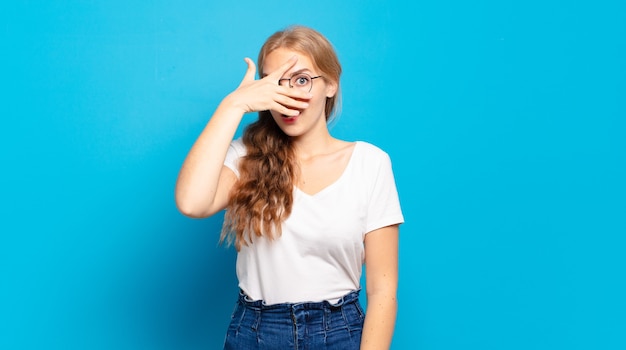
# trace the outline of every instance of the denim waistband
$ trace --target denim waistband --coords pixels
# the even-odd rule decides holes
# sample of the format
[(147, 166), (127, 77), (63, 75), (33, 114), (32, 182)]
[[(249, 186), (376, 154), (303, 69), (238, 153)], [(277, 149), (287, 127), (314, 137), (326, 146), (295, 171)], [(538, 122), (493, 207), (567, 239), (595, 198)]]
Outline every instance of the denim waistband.
[(298, 309), (320, 310), (329, 309), (335, 309), (351, 303), (357, 302), (359, 297), (360, 290), (355, 290), (350, 292), (342, 297), (335, 303), (330, 303), (329, 301), (313, 302), (287, 303), (272, 304), (268, 305), (262, 300), (253, 300), (240, 289), (239, 294), (239, 301), (248, 308), (259, 310), (276, 311)]

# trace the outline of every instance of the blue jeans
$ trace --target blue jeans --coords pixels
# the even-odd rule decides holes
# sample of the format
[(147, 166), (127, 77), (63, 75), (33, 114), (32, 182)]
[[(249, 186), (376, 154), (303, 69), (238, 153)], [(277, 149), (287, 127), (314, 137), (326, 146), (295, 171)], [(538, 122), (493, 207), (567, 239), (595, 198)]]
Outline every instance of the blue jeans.
[(265, 305), (263, 301), (253, 301), (247, 296), (241, 292), (229, 325), (224, 346), (224, 350), (259, 350), (263, 349), (274, 350), (290, 349), (331, 350), (359, 350), (365, 314), (358, 300), (359, 291), (354, 291), (341, 298), (335, 305), (326, 301), (320, 302), (289, 303), (270, 305)]

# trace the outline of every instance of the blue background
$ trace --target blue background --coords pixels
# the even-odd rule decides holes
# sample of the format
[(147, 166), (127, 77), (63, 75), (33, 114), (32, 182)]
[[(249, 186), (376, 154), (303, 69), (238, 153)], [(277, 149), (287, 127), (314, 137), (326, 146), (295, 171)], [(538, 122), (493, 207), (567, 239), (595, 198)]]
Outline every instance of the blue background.
[(392, 156), (406, 222), (401, 228), (400, 306), (393, 349), (626, 349), (626, 122), (626, 6), (621, 1), (386, 1), (112, 1), (13, 1), (0, 4), (0, 103), (0, 148), (2, 199), (0, 230), (0, 349), (220, 349), (237, 290), (234, 272), (235, 251), (217, 245), (221, 214), (206, 220), (185, 219), (174, 207), (173, 191), (177, 173), (185, 155), (221, 98), (237, 86), (245, 71), (244, 56), (255, 57), (266, 36), (294, 22), (316, 27), (334, 43), (344, 66), (342, 116), (332, 131), (340, 139), (372, 141)]

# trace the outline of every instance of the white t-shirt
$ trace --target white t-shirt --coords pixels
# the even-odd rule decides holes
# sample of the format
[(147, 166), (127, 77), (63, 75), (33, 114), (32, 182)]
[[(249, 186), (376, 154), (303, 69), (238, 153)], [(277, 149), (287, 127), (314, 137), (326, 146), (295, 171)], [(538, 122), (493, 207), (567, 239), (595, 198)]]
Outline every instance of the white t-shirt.
[[(334, 302), (351, 291), (359, 289), (364, 259), (364, 238), (367, 233), (386, 226), (404, 222), (389, 156), (379, 148), (366, 142), (357, 141), (347, 167), (338, 180), (314, 195), (309, 195), (294, 187), (294, 201), (291, 214), (283, 223), (281, 236), (271, 240), (253, 235), (252, 244), (243, 245), (237, 256), (236, 270), (240, 288), (253, 300), (264, 300), (267, 304), (328, 301)], [(239, 176), (237, 166), (239, 158), (247, 153), (241, 138), (232, 142), (224, 163)]]

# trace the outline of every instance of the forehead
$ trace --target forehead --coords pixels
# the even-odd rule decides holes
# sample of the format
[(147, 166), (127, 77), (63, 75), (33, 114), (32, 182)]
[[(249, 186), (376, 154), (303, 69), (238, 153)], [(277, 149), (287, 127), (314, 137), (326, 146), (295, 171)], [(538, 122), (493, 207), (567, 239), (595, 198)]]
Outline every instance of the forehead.
[(270, 74), (277, 70), (293, 56), (297, 56), (298, 59), (295, 65), (289, 69), (286, 73), (307, 69), (312, 72), (315, 72), (316, 68), (309, 56), (301, 52), (283, 48), (278, 48), (267, 55), (264, 60), (262, 69), (264, 74)]

